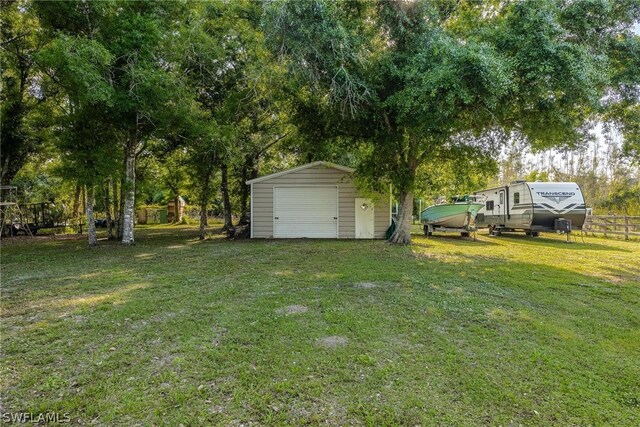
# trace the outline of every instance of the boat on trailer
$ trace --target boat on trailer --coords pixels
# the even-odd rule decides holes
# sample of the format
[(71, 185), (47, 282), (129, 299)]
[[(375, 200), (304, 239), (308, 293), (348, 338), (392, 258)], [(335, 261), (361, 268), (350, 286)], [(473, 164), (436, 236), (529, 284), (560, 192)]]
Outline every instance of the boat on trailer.
[(440, 198), (438, 203), (428, 207), (421, 212), (420, 216), (420, 220), (424, 228), (425, 235), (430, 236), (434, 231), (453, 232), (459, 232), (464, 236), (468, 236), (470, 232), (475, 231), (475, 219), (479, 210), (484, 207), (484, 203), (479, 200), (479, 196), (469, 195), (457, 196), (449, 203), (444, 198)]

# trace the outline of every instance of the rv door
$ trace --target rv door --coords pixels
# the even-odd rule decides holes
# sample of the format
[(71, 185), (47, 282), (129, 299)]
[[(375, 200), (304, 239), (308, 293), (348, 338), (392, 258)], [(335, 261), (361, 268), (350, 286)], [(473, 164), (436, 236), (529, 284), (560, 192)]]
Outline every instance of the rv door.
[(506, 223), (507, 204), (505, 190), (503, 189), (499, 191), (499, 202), (497, 207), (498, 212), (497, 213), (499, 216), (499, 224), (501, 225), (505, 225)]

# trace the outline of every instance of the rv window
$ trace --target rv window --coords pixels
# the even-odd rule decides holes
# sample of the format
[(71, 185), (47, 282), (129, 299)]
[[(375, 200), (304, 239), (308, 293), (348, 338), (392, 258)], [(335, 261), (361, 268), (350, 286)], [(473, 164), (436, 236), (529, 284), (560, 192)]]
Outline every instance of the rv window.
[(500, 194), (500, 204), (503, 204), (504, 202), (504, 194), (502, 191)]
[(494, 201), (492, 200), (488, 201), (486, 201), (486, 210), (488, 211), (492, 211), (494, 208)]
[(515, 192), (514, 195), (514, 204), (516, 204), (520, 203), (520, 196), (519, 192)]

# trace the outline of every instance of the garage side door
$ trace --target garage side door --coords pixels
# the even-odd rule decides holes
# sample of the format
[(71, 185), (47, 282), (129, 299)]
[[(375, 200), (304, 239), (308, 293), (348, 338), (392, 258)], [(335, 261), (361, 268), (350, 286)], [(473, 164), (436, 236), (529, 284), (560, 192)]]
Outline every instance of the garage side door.
[(274, 187), (274, 238), (298, 238), (302, 237), (315, 238), (337, 238), (338, 213), (337, 198), (337, 186), (312, 186), (308, 187)]

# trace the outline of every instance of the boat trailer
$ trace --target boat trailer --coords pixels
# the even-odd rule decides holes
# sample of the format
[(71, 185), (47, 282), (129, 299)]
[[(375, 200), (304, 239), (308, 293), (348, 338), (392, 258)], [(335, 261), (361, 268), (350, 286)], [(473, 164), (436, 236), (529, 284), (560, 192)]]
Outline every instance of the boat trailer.
[(426, 237), (432, 236), (433, 232), (440, 232), (459, 233), (463, 237), (472, 237), (474, 241), (477, 241), (477, 237), (476, 235), (477, 229), (475, 226), (473, 218), (471, 217), (471, 213), (468, 212), (467, 215), (466, 225), (460, 228), (446, 227), (440, 227), (428, 222), (423, 222), (423, 227), (424, 233)]
[(459, 233), (463, 237), (472, 237), (475, 242), (477, 240), (476, 233), (477, 229), (474, 227), (454, 228), (440, 227), (435, 226), (431, 224), (424, 224), (424, 233), (426, 237), (432, 236), (432, 232), (448, 232)]

